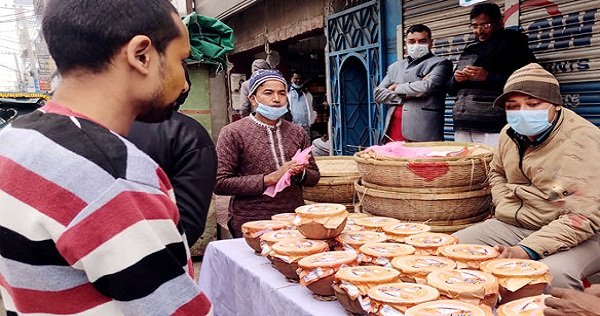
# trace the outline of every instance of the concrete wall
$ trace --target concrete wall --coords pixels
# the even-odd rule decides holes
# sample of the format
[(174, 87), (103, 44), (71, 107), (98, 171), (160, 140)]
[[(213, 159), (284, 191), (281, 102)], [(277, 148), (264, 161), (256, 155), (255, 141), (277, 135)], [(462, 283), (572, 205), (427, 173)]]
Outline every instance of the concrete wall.
[(303, 0), (301, 5), (296, 1), (265, 0), (234, 16), (224, 21), (228, 26), (235, 30), (234, 36), (235, 40), (235, 48), (233, 53), (241, 52), (264, 45), (266, 41), (273, 43), (296, 36), (314, 29), (323, 28), (324, 24), (325, 0)]

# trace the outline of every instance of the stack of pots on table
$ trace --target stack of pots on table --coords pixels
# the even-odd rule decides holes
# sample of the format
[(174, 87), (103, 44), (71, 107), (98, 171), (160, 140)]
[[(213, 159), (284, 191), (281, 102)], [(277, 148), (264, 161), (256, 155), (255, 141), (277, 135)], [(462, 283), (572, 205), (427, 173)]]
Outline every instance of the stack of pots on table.
[(384, 316), (395, 315), (444, 315), (450, 311), (463, 315), (493, 316), (492, 310), (498, 307), (498, 315), (515, 316), (524, 311), (531, 315), (541, 315), (544, 308), (542, 292), (552, 279), (547, 266), (540, 262), (520, 259), (498, 259), (499, 253), (495, 248), (483, 245), (463, 244), (454, 236), (444, 233), (431, 232), (429, 225), (403, 222), (396, 219), (359, 213), (348, 213), (342, 204), (323, 203), (301, 206), (292, 213), (274, 215), (272, 219), (246, 223), (242, 227), (248, 245), (271, 261), (273, 267), (289, 280), (298, 282), (314, 293), (316, 299), (330, 300), (334, 297), (346, 310), (354, 315)]
[(355, 160), (350, 156), (325, 156), (321, 157), (315, 157), (316, 164), (318, 165), (321, 177), (317, 185), (313, 187), (303, 187), (303, 197), (306, 204), (325, 203), (336, 203), (343, 204), (346, 208), (348, 212), (353, 212), (354, 207), (353, 205), (355, 194), (354, 182), (360, 178), (360, 176)]
[(379, 154), (369, 149), (354, 154), (361, 178), (354, 183), (359, 202), (363, 211), (374, 215), (392, 217), (407, 222), (419, 222), (429, 224), (432, 232), (454, 232), (486, 219), (490, 214), (492, 204), (489, 183), (489, 168), (493, 155), (493, 148), (483, 144), (456, 142), (424, 142), (420, 143), (407, 143), (402, 146), (411, 149), (427, 149), (435, 155), (424, 157), (395, 157)]

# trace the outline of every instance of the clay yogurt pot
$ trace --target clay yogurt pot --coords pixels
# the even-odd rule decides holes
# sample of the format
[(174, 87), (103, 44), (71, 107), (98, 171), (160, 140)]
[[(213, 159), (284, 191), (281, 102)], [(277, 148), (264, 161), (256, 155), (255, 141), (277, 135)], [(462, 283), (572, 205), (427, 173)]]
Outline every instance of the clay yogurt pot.
[(353, 231), (351, 232), (346, 232), (336, 237), (336, 250), (341, 250), (354, 251), (360, 253), (359, 248), (363, 245), (367, 243), (374, 242), (385, 242), (387, 238), (385, 234), (371, 231)]
[(401, 222), (397, 219), (388, 217), (372, 216), (367, 217), (357, 218), (354, 219), (354, 225), (363, 226), (365, 230), (378, 232), (383, 232), (383, 227), (387, 225), (398, 223)]
[(497, 316), (542, 316), (545, 314), (543, 312), (546, 307), (544, 302), (547, 297), (550, 297), (550, 295), (539, 295), (537, 296), (527, 297), (510, 302), (499, 306), (497, 312)]
[(415, 252), (415, 248), (409, 245), (397, 243), (391, 243), (387, 242), (385, 243), (369, 243), (362, 245), (359, 249), (360, 253), (359, 260), (362, 265), (373, 265), (384, 266), (390, 268), (392, 268), (391, 262), (394, 257), (405, 256), (413, 254)]
[(326, 242), (317, 240), (299, 239), (285, 239), (272, 245), (272, 251), (269, 257), (273, 266), (287, 278), (293, 280), (298, 280), (299, 278), (297, 273), (298, 267), (298, 261), (306, 257), (311, 255), (328, 251), (329, 247)]
[(421, 284), (407, 283), (391, 283), (376, 286), (370, 289), (368, 293), (370, 300), (371, 315), (379, 316), (396, 315), (400, 315), (405, 312), (409, 308), (425, 302), (436, 300), (439, 298), (439, 291), (431, 286)]
[(348, 311), (352, 313), (366, 315), (370, 310), (368, 295), (368, 291), (375, 286), (390, 283), (394, 283), (398, 281), (399, 273), (396, 269), (377, 266), (360, 266), (356, 267), (351, 267), (341, 268), (335, 275), (335, 279), (333, 283), (333, 287), (337, 298), (341, 305)]
[(429, 226), (424, 224), (414, 223), (407, 223), (402, 222), (398, 223), (395, 223), (384, 226), (383, 230), (388, 237), (388, 240), (392, 242), (404, 242), (404, 239), (409, 236), (429, 232), (432, 228)]
[(339, 235), (344, 229), (347, 219), (348, 213), (345, 206), (341, 204), (325, 203), (306, 205), (297, 208), (295, 211), (297, 215), (293, 223), (303, 235), (310, 239), (314, 239), (321, 240), (333, 238)]
[(499, 293), (499, 286), (496, 278), (490, 274), (485, 272), (474, 270), (461, 269), (445, 271), (444, 270), (431, 272), (427, 277), (427, 284), (436, 288), (440, 293), (442, 298), (453, 299), (462, 301), (477, 305), (486, 305), (491, 308), (495, 308), (498, 301)]
[(393, 268), (397, 269), (401, 273), (400, 278), (403, 282), (426, 284), (426, 279), (428, 274), (434, 271), (443, 270), (452, 270), (456, 268), (456, 263), (452, 260), (447, 258), (434, 256), (412, 255), (408, 256), (397, 257), (393, 259), (391, 263)]
[(293, 222), (296, 217), (296, 213), (279, 213), (281, 214), (276, 214), (270, 217), (273, 220), (288, 222), (291, 227), (292, 225), (292, 228), (296, 228), (293, 226)]
[(300, 284), (305, 286), (315, 294), (325, 296), (330, 296), (334, 295), (334, 291), (332, 287), (335, 273), (342, 267), (353, 266), (357, 266), (358, 264), (356, 252), (346, 251), (331, 251), (311, 255), (301, 259), (298, 263), (299, 268), (297, 272), (300, 278)]
[(244, 238), (249, 246), (257, 253), (261, 253), (262, 249), (260, 243), (260, 237), (264, 234), (271, 231), (280, 230), (288, 228), (289, 224), (287, 222), (268, 220), (260, 220), (258, 221), (253, 221), (244, 223), (241, 227), (242, 232)]
[(480, 264), (485, 261), (493, 259), (499, 256), (500, 253), (492, 247), (484, 245), (466, 244), (458, 244), (456, 245), (449, 245), (438, 248), (438, 255), (449, 258), (457, 262), (457, 268), (462, 269), (466, 268), (469, 269), (479, 269)]
[(413, 246), (416, 250), (415, 254), (420, 255), (436, 255), (439, 247), (458, 243), (458, 239), (452, 235), (441, 233), (435, 233), (427, 232), (408, 236), (404, 240), (405, 243)]
[(268, 257), (272, 251), (271, 246), (277, 242), (288, 239), (303, 239), (304, 237), (298, 230), (282, 229), (284, 230), (279, 230), (268, 232), (264, 234), (260, 237), (260, 243), (262, 251), (261, 250), (261, 255)]
[(493, 316), (493, 313), (489, 307), (453, 300), (438, 300), (420, 304), (410, 308), (406, 311), (405, 316), (439, 316), (443, 315), (454, 316)]
[(369, 214), (363, 213), (349, 213), (347, 223), (347, 225), (355, 225), (354, 222), (354, 220), (358, 218), (362, 218), (370, 216)]
[(541, 262), (537, 261), (522, 259), (496, 259), (484, 262), (480, 266), (481, 270), (492, 274), (497, 278), (500, 286), (500, 304), (503, 304), (526, 297), (536, 296), (541, 295), (548, 284), (552, 280), (548, 266)]

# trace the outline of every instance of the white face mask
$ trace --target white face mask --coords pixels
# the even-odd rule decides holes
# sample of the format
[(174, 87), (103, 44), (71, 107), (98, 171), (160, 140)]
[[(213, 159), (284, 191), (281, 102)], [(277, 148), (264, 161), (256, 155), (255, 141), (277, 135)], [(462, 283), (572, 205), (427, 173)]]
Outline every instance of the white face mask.
[(429, 45), (427, 44), (408, 44), (407, 47), (407, 52), (409, 56), (413, 59), (417, 59), (421, 57), (426, 55), (429, 51)]

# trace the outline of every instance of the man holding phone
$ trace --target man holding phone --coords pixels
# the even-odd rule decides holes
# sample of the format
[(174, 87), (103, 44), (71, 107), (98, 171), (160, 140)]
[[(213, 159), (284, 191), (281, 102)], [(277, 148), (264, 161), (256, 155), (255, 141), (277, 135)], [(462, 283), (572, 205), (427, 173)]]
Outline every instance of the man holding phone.
[(516, 70), (537, 60), (529, 48), (527, 36), (515, 30), (505, 30), (500, 9), (495, 3), (481, 3), (474, 6), (470, 13), (470, 27), (475, 37), (475, 41), (466, 45), (460, 57), (451, 81), (450, 95), (457, 95), (456, 103), (453, 108), (453, 118), (456, 141), (463, 141), (483, 143), (494, 146), (498, 144), (500, 130), (507, 124), (504, 109), (492, 107), (494, 101), (501, 93), (508, 77)]

